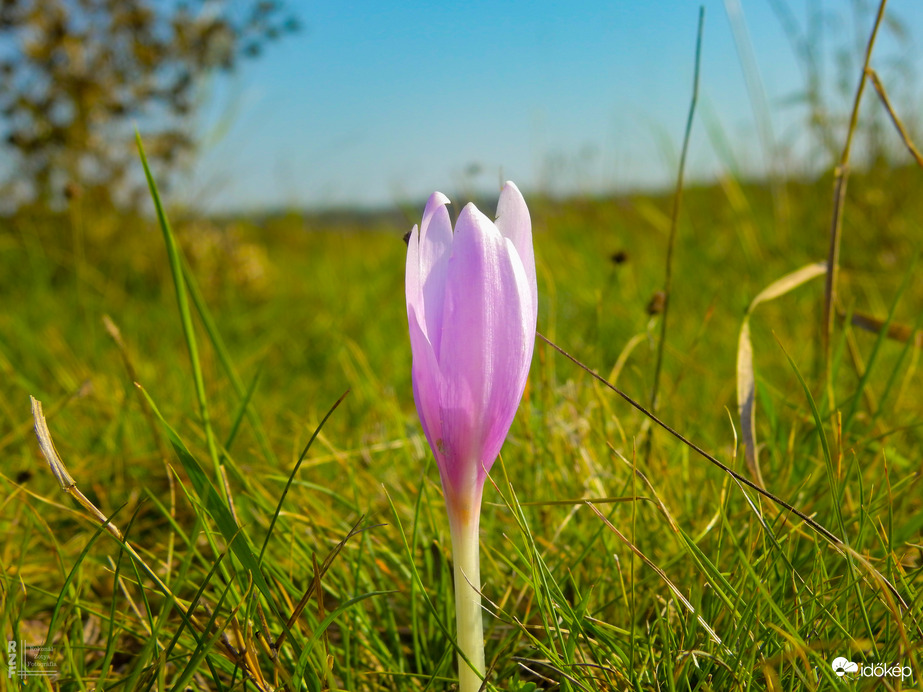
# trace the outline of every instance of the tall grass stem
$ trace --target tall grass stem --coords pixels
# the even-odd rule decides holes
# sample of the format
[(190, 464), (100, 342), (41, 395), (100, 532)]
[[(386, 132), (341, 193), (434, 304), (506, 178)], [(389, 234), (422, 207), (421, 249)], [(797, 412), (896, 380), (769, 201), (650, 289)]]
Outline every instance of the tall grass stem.
[(831, 352), (831, 342), (835, 310), (843, 216), (849, 169), (849, 162), (852, 143), (858, 120), (858, 114), (869, 72), (869, 65), (878, 31), (883, 19), (887, 0), (882, 0), (880, 4), (867, 46), (862, 70), (855, 96), (845, 141), (840, 160), (834, 172), (835, 183), (834, 188), (833, 207), (827, 263), (828, 269), (825, 286), (825, 292), (823, 337), (825, 380), (827, 388), (828, 404), (832, 410), (835, 405), (833, 386)]
[[(697, 103), (701, 62), (701, 52), (704, 26), (705, 8), (701, 5), (699, 13), (696, 47), (693, 88), (686, 124), (672, 209), (669, 238), (667, 247), (666, 266), (663, 292), (664, 298), (660, 334), (657, 349), (650, 403), (651, 410), (656, 412), (663, 358), (666, 340), (668, 318), (671, 295), (673, 267), (673, 257), (683, 190), (685, 168), (695, 111)], [(650, 437), (648, 437), (648, 454), (650, 450)]]

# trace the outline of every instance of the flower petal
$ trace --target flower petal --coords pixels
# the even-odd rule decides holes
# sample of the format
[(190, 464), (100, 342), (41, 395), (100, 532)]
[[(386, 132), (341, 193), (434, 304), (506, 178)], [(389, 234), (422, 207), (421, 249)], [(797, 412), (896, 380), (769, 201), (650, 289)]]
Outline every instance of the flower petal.
[(526, 276), (529, 282), (532, 301), (533, 325), (536, 321), (537, 313), (537, 284), (532, 235), (531, 218), (525, 201), (517, 186), (512, 181), (507, 181), (504, 185), (499, 198), (497, 209), (497, 216), (495, 224), (502, 235), (510, 239), (515, 247), (524, 267)]
[(480, 480), (493, 463), (502, 445), (521, 398), (534, 342), (534, 321), (530, 288), (524, 267), (512, 242), (505, 239), (489, 219), (469, 204), (463, 210), (458, 219), (446, 276), (443, 326), (439, 346), (435, 348), (443, 383), (441, 394), (443, 438), (446, 459), (454, 466), (446, 471), (451, 482), (465, 482), (473, 469)]
[(412, 356), (412, 377), (414, 400), (427, 440), (437, 459), (439, 466), (444, 465), (441, 458), (442, 440), (442, 413), (440, 401), (441, 377), (432, 347), (423, 331), (414, 306), (408, 306), (410, 336)]
[(414, 225), (408, 238), (405, 274), (405, 293), (409, 322), (413, 321), (410, 316), (412, 308), (418, 311), (422, 311), (423, 306), (420, 264), (419, 238), (418, 227)]
[(428, 200), (420, 227), (419, 238), (419, 252), (421, 297), (422, 303), (418, 309), (418, 316), (425, 333), (432, 344), (438, 344), (438, 340), (433, 337), (442, 330), (442, 314), (444, 298), (445, 274), (453, 240), (451, 221), (446, 206), (449, 202), (448, 197), (436, 191)]

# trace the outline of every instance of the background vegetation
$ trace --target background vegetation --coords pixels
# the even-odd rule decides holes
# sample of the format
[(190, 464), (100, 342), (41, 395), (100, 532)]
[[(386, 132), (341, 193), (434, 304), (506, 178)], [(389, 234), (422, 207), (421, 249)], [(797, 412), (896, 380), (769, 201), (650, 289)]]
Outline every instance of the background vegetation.
[[(284, 689), (405, 690), (450, 689), (455, 675), (450, 550), (438, 478), (413, 410), (403, 289), (404, 235), (423, 206), (395, 215), (285, 215), (215, 221), (175, 214), (172, 233), (149, 216), (104, 210), (77, 193), (58, 211), (34, 206), (0, 220), (0, 449), (1, 621), (6, 637), (53, 646), (61, 677), (29, 686), (62, 689)], [(711, 186), (686, 186), (677, 225), (672, 226), (673, 194), (555, 200), (531, 196), (540, 294), (539, 331), (645, 405), (650, 401), (659, 349), (665, 260), (674, 228), (672, 279), (657, 412), (667, 423), (749, 479), (737, 402), (739, 332), (748, 313), (756, 374), (756, 437), (764, 486), (840, 538), (844, 547), (707, 462), (540, 340), (525, 398), (485, 495), (481, 543), (491, 688), (593, 690), (921, 689), (923, 677), (923, 524), (920, 338), (923, 292), (916, 265), (921, 235), (920, 169), (891, 158), (871, 158), (850, 179), (842, 219), (836, 327), (825, 356), (824, 278), (816, 277), (746, 312), (762, 290), (802, 267), (828, 258), (836, 175), (755, 185), (729, 174)], [(61, 460), (84, 495), (121, 532), (118, 538), (63, 492), (36, 445), (28, 395), (41, 401)], [(911, 667), (910, 678), (842, 680), (830, 668), (835, 657)]]

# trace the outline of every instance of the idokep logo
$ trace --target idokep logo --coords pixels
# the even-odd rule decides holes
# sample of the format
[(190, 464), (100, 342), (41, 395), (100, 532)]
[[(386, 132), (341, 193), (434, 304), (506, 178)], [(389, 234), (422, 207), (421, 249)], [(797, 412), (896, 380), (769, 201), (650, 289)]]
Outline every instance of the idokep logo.
[(854, 673), (858, 672), (858, 664), (849, 660), (844, 657), (838, 657), (833, 660), (832, 665), (833, 670), (838, 677), (842, 677), (848, 673)]
[(832, 668), (837, 677), (873, 677), (882, 678), (886, 677), (899, 678), (903, 681), (912, 677), (912, 666), (905, 666), (876, 663), (872, 664), (859, 664), (842, 657), (837, 657), (832, 662)]

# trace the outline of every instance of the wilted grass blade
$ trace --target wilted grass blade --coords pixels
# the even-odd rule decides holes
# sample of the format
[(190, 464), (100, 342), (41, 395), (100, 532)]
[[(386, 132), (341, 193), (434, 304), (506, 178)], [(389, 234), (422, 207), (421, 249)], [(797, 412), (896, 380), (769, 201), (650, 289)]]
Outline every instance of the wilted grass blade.
[(736, 366), (738, 413), (740, 421), (747, 465), (759, 484), (765, 486), (758, 460), (758, 451), (755, 427), (755, 374), (753, 362), (753, 350), (750, 335), (750, 317), (759, 304), (770, 301), (783, 295), (812, 279), (825, 273), (827, 265), (823, 262), (818, 262), (801, 268), (772, 283), (757, 295), (750, 304), (745, 314), (739, 335)]

